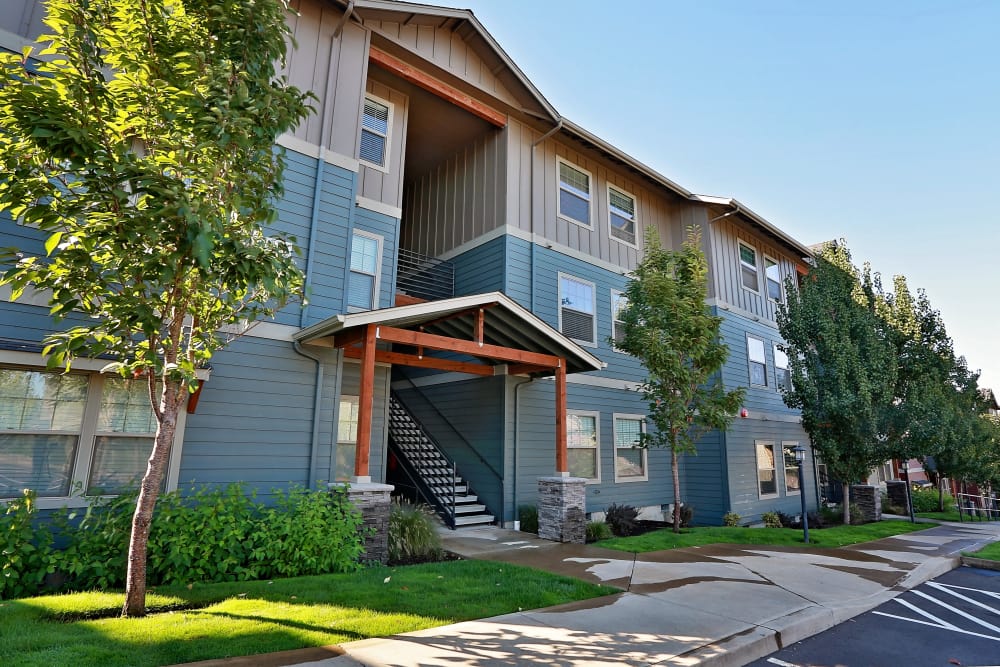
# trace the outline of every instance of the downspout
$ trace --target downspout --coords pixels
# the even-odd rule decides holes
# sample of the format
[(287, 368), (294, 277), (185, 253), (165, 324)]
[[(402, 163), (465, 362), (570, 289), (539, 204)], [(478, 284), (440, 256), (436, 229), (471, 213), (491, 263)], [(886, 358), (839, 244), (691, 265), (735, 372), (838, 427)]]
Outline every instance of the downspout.
[(530, 310), (533, 314), (535, 310), (536, 263), (535, 260), (535, 225), (534, 182), (535, 149), (538, 145), (561, 130), (563, 126), (564, 119), (560, 116), (556, 125), (531, 144), (531, 155), (529, 172), (529, 200), (531, 208), (530, 219), (530, 255), (531, 281)]
[(535, 378), (531, 377), (525, 382), (521, 382), (515, 386), (514, 393), (514, 419), (513, 458), (513, 491), (512, 498), (514, 522), (514, 530), (520, 530), (520, 517), (517, 500), (518, 486), (518, 469), (519, 461), (518, 457), (519, 447), (519, 424), (518, 420), (519, 390), (524, 386), (533, 383)]
[(708, 220), (709, 224), (716, 221), (730, 216), (738, 213), (743, 212), (739, 203), (731, 204), (734, 208), (730, 211), (726, 213), (716, 217)]
[(307, 252), (303, 287), (304, 303), (300, 313), (300, 329), (306, 326), (309, 308), (309, 294), (311, 286), (313, 262), (318, 234), (318, 228), (325, 167), (325, 153), (329, 137), (329, 128), (331, 124), (333, 81), (332, 71), (334, 63), (335, 45), (344, 26), (352, 14), (355, 2), (351, 0), (348, 4), (344, 15), (338, 24), (331, 38), (328, 62), (327, 78), (324, 90), (324, 104), (321, 122), (321, 133), (315, 173), (314, 196), (311, 209), (309, 243)]
[(318, 446), (320, 427), (320, 417), (322, 401), (323, 364), (320, 358), (305, 351), (298, 341), (293, 341), (293, 347), (296, 353), (314, 362), (316, 370), (315, 381), (314, 402), (312, 418), (312, 429), (310, 449), (310, 460), (308, 474), (308, 488), (312, 489), (315, 483), (318, 464)]

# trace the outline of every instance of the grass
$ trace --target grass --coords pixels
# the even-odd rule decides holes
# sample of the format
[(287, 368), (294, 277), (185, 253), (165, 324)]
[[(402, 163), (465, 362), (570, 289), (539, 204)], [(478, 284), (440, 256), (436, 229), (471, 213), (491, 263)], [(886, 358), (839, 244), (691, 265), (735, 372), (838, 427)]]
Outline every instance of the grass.
[[(638, 553), (715, 544), (744, 544), (778, 546), (804, 546), (802, 531), (798, 529), (780, 528), (710, 527), (684, 529), (677, 535), (670, 529), (658, 530), (634, 537), (614, 538), (597, 542), (596, 546)], [(811, 530), (809, 546), (828, 547), (840, 547), (933, 527), (929, 524), (913, 524), (901, 521), (883, 521), (857, 526), (837, 526)]]
[(967, 513), (963, 518), (959, 513), (957, 509), (952, 508), (947, 511), (941, 512), (919, 512), (915, 513), (915, 516), (925, 518), (948, 521), (955, 521), (957, 522), (962, 520), (969, 521), (970, 519)]
[(971, 553), (966, 555), (989, 560), (1000, 561), (1000, 542), (994, 542), (976, 552)]
[(153, 666), (327, 645), (397, 633), (605, 595), (615, 590), (523, 567), (472, 560), (389, 568), (372, 568), (356, 573), (237, 583), (197, 584), (187, 588), (160, 588), (147, 599), (152, 613), (143, 619), (109, 618), (122, 606), (123, 595), (111, 593), (76, 593), (0, 602), (0, 663), (27, 666), (72, 665), (76, 667)]

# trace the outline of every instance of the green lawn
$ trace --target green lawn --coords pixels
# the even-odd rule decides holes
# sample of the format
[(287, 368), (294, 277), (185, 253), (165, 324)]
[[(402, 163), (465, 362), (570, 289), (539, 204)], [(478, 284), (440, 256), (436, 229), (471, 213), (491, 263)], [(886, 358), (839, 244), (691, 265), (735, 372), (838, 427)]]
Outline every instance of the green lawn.
[(957, 509), (953, 508), (944, 512), (919, 512), (915, 513), (915, 516), (925, 518), (948, 521), (967, 521), (971, 520), (967, 513), (964, 517), (960, 515)]
[(152, 613), (145, 618), (124, 620), (112, 617), (124, 602), (122, 594), (90, 593), (49, 596), (0, 602), (0, 664), (28, 666), (72, 665), (76, 667), (153, 666), (341, 643), (568, 602), (612, 593), (616, 590), (521, 567), (482, 561), (467, 560), (392, 568), (372, 568), (356, 573), (253, 582), (195, 585), (189, 588), (160, 588), (147, 599)]
[(988, 545), (975, 553), (965, 554), (973, 557), (991, 560), (1000, 561), (1000, 542), (995, 542)]
[[(684, 529), (677, 535), (668, 528), (633, 537), (611, 539), (595, 542), (596, 546), (638, 553), (722, 543), (782, 546), (804, 546), (802, 530), (797, 529), (773, 528), (714, 527)], [(894, 535), (934, 527), (930, 524), (913, 524), (902, 521), (884, 521), (858, 526), (839, 526), (810, 530), (810, 546), (827, 547), (836, 547), (865, 542)]]

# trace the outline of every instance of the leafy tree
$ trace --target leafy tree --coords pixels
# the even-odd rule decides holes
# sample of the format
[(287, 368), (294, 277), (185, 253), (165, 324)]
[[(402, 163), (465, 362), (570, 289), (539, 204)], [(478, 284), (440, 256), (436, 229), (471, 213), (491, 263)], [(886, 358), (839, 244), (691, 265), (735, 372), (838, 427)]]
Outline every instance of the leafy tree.
[(884, 323), (877, 317), (871, 304), (872, 286), (869, 280), (863, 285), (848, 249), (841, 243), (830, 243), (816, 254), (814, 265), (798, 289), (789, 283), (787, 303), (779, 309), (778, 322), (790, 363), (792, 389), (784, 393), (784, 401), (789, 407), (801, 409), (803, 426), (816, 450), (835, 478), (842, 480), (844, 488), (844, 524), (850, 524), (850, 482), (867, 476), (873, 466), (885, 460), (884, 451), (879, 445), (884, 407), (892, 402), (895, 385), (896, 367), (893, 348), (884, 337)]
[(741, 388), (726, 393), (717, 374), (728, 356), (728, 349), (719, 336), (721, 318), (712, 315), (705, 303), (707, 288), (707, 263), (702, 252), (699, 232), (692, 228), (679, 251), (663, 250), (654, 229), (647, 229), (644, 256), (626, 290), (627, 305), (619, 315), (624, 327), (621, 341), (611, 341), (616, 348), (639, 359), (648, 374), (640, 389), (648, 403), (649, 419), (655, 428), (641, 436), (640, 446), (670, 448), (674, 495), (673, 530), (679, 532), (681, 524), (681, 498), (679, 476), (679, 453), (696, 452), (696, 443), (707, 431), (727, 428), (743, 400), (745, 390)]
[(0, 157), (5, 175), (0, 184), (0, 209), (48, 235), (43, 256), (31, 246), (11, 249), (3, 256), (2, 284), (10, 284), (15, 300), (28, 287), (50, 294), (51, 314), (58, 320), (75, 311), (71, 327), (45, 338), (50, 365), (68, 368), (75, 357), (109, 355), (118, 361), (109, 367), (125, 377), (145, 379), (158, 426), (136, 505), (129, 548), (124, 617), (145, 613), (145, 574), (150, 523), (182, 406), (196, 383), (196, 370), (229, 341), (218, 333), (227, 326), (269, 315), (298, 292), (301, 282), (290, 239), (265, 235), (264, 226), (276, 220), (274, 198), (281, 194), (283, 159), (273, 149), (276, 136), (294, 127), (307, 112), (307, 97), (275, 74), (289, 39), (284, 0), (50, 0), (38, 74), (29, 76), (24, 65), (29, 53), (0, 59), (5, 84), (0, 90)]

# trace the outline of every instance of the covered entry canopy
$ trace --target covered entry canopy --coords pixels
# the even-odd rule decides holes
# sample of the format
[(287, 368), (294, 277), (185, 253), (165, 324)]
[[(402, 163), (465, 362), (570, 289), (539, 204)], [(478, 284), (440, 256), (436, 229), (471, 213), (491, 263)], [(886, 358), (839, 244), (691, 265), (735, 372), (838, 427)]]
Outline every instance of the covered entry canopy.
[[(566, 446), (566, 373), (603, 369), (602, 362), (502, 293), (493, 292), (363, 312), (338, 315), (299, 331), (294, 337), (295, 341), (342, 348), (344, 356), (361, 359), (361, 369), (355, 482), (370, 482), (369, 461), (375, 361), (485, 376), (508, 374), (554, 375), (556, 380), (556, 473), (569, 476)], [(448, 359), (427, 353), (434, 350), (451, 353)], [(376, 347), (379, 342), (392, 344), (392, 349)]]

